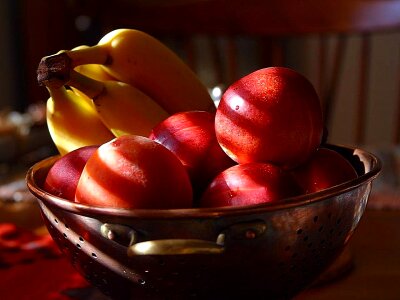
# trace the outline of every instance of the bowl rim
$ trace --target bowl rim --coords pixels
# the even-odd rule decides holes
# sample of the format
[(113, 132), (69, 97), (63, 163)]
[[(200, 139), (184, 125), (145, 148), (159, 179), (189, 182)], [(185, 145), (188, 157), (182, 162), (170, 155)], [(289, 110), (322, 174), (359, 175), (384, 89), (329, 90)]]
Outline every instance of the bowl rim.
[(35, 178), (39, 172), (46, 170), (59, 158), (59, 155), (52, 156), (44, 159), (36, 163), (27, 171), (26, 180), (28, 190), (36, 197), (38, 201), (54, 207), (74, 213), (87, 216), (105, 216), (150, 219), (154, 218), (159, 219), (182, 218), (217, 218), (225, 216), (256, 214), (264, 212), (280, 210), (307, 205), (327, 199), (348, 192), (372, 181), (377, 177), (381, 170), (382, 166), (380, 159), (375, 155), (370, 152), (360, 148), (333, 144), (328, 144), (323, 146), (332, 149), (350, 151), (353, 156), (357, 156), (364, 165), (367, 171), (360, 175), (356, 178), (332, 187), (313, 193), (300, 195), (284, 199), (278, 202), (254, 204), (252, 205), (228, 207), (206, 208), (161, 209), (129, 209), (92, 206), (76, 203), (53, 195), (45, 191), (40, 187)]

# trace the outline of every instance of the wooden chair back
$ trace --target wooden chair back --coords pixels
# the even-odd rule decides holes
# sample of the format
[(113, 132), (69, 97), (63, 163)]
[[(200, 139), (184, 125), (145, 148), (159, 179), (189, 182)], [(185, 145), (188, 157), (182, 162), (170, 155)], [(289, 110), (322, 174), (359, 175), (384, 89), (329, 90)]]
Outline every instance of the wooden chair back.
[[(314, 83), (322, 101), (326, 123), (330, 131), (335, 131), (334, 124), (337, 108), (338, 89), (342, 81), (345, 64), (344, 58), (351, 45), (348, 40), (355, 36), (359, 37), (358, 54), (352, 59), (357, 59), (357, 74), (351, 75), (358, 78), (357, 93), (353, 100), (355, 108), (351, 117), (354, 124), (353, 142), (357, 144), (367, 143), (368, 90), (370, 90), (371, 38), (377, 32), (394, 32), (400, 30), (400, 1), (364, 0), (343, 0), (331, 1), (305, 0), (177, 0), (166, 1), (160, 0), (114, 0), (111, 6), (109, 1), (101, 0), (84, 0), (83, 4), (79, 1), (72, 1), (67, 8), (69, 16), (88, 16), (93, 23), (99, 36), (117, 27), (127, 27), (140, 29), (156, 36), (168, 43), (180, 54), (195, 71), (204, 73), (204, 79), (210, 87), (220, 85), (227, 86), (244, 74), (240, 67), (247, 61), (253, 61), (252, 69), (275, 65), (290, 66), (290, 55), (297, 51), (293, 47), (293, 39), (313, 37), (317, 46), (312, 55), (315, 76)], [(391, 117), (396, 124), (390, 130), (392, 137), (390, 142), (400, 143), (400, 93), (398, 94), (392, 103), (396, 115)], [(252, 52), (240, 53), (240, 45), (244, 40), (253, 45)], [(202, 71), (201, 58), (204, 54), (208, 56), (211, 68)], [(392, 54), (395, 62), (399, 61), (399, 51)], [(396, 88), (400, 85), (397, 77)]]

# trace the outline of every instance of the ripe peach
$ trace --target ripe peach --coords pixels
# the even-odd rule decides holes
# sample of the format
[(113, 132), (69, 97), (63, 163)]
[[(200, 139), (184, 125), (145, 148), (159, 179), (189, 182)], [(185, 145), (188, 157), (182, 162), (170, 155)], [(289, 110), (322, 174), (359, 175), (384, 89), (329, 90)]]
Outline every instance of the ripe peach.
[(256, 204), (277, 201), (300, 194), (300, 190), (293, 178), (285, 171), (280, 167), (264, 163), (249, 163), (245, 164), (239, 164), (227, 169), (218, 175), (207, 188), (200, 201), (200, 207), (211, 207), (234, 206), (238, 206)]
[(149, 137), (163, 145), (175, 154), (180, 160), (187, 170), (194, 190), (196, 195), (200, 194), (217, 174), (229, 167), (234, 165), (235, 163), (221, 148), (215, 136), (214, 123), (214, 114), (204, 111), (188, 111), (175, 114), (164, 120), (153, 129)]
[(294, 177), (305, 193), (311, 193), (319, 191), (345, 182), (352, 179), (357, 178), (357, 173), (351, 164), (339, 153), (333, 150), (325, 148), (319, 148), (313, 156), (307, 162), (291, 171)]
[(96, 150), (99, 146), (85, 146), (72, 151), (66, 154), (56, 161), (46, 176), (44, 184), (44, 190), (52, 194), (68, 200), (74, 201), (76, 188), (83, 169), (88, 159)]
[(266, 162), (289, 168), (299, 165), (308, 159), (321, 143), (323, 128), (322, 110), (318, 96), (313, 86), (304, 76), (293, 70), (281, 67), (270, 67), (258, 70), (240, 79), (234, 83), (224, 92), (216, 113), (215, 122), (216, 136), (221, 146), (232, 159), (239, 163), (258, 162)]
[(188, 208), (192, 206), (192, 189), (187, 172), (177, 157), (170, 151), (160, 144), (145, 137), (133, 135), (126, 135), (114, 139), (100, 146), (87, 162), (78, 183), (75, 200), (79, 203), (95, 206), (135, 209), (161, 209)]

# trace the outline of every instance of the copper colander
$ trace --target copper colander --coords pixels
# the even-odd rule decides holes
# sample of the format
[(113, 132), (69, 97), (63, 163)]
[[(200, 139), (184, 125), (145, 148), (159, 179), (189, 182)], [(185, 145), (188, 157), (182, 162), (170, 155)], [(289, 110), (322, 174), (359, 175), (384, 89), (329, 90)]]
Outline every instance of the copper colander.
[(288, 199), (278, 204), (261, 204), (249, 206), (212, 209), (146, 210), (132, 210), (92, 207), (70, 202), (47, 193), (41, 188), (46, 173), (57, 157), (48, 158), (34, 165), (27, 173), (28, 188), (38, 200), (45, 223), (54, 240), (73, 265), (88, 281), (110, 297), (119, 299), (289, 299), (310, 285), (333, 261), (342, 251), (357, 226), (366, 206), (372, 183), (381, 169), (380, 162), (374, 155), (363, 150), (331, 145), (348, 159), (357, 170), (359, 178), (320, 192)]

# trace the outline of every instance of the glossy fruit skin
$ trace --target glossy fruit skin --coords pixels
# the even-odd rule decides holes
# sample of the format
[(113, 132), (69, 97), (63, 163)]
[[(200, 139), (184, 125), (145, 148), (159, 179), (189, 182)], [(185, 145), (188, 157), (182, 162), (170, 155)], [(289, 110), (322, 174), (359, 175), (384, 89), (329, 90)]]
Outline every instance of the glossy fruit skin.
[(217, 175), (224, 170), (236, 164), (221, 148), (215, 136), (214, 123), (214, 114), (204, 111), (189, 111), (175, 114), (171, 116), (156, 126), (152, 131), (149, 137), (154, 140), (163, 145), (175, 154), (180, 160), (187, 170), (192, 183), (195, 195), (202, 193), (205, 188), (212, 180)]
[(192, 207), (192, 190), (189, 178), (185, 169), (176, 156), (162, 145), (145, 137), (133, 135), (124, 135), (100, 146), (88, 161), (83, 171), (77, 187), (75, 202), (95, 206), (131, 209), (164, 209), (187, 208)]
[(280, 67), (270, 67), (255, 71), (233, 83), (224, 93), (217, 109), (215, 121), (216, 136), (222, 147), (232, 159), (239, 163), (260, 162), (269, 162), (287, 168), (293, 168), (307, 160), (320, 144), (323, 132), (323, 124), (322, 111), (319, 98), (312, 84), (302, 75), (291, 69)]
[(72, 151), (59, 158), (50, 169), (46, 177), (44, 184), (44, 190), (53, 195), (72, 201), (74, 201), (76, 188), (83, 169), (90, 156), (95, 152), (98, 147), (97, 145), (85, 146)]
[(235, 206), (239, 206), (256, 204), (279, 201), (283, 199), (299, 195), (301, 191), (291, 175), (279, 167), (271, 164), (259, 163), (249, 163), (236, 165), (224, 171), (217, 176), (207, 188), (200, 201), (200, 207), (212, 207)]
[(319, 148), (311, 158), (307, 162), (291, 171), (295, 179), (302, 188), (304, 193), (307, 194), (320, 191), (345, 182), (357, 178), (357, 172), (350, 163), (339, 153), (333, 150), (325, 148)]

